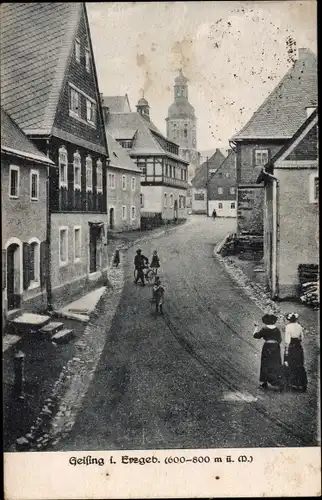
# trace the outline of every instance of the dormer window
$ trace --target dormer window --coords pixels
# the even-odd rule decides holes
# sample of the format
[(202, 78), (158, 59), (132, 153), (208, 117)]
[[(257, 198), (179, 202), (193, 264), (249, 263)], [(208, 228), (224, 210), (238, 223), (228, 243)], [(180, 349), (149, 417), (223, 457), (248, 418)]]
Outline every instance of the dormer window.
[(85, 64), (86, 70), (89, 74), (91, 68), (90, 59), (90, 52), (88, 48), (86, 48), (85, 51)]
[(96, 104), (92, 101), (88, 99), (86, 99), (87, 118), (87, 120), (90, 124), (95, 125), (96, 115)]
[(79, 40), (77, 39), (75, 42), (75, 58), (78, 63), (80, 63), (80, 53), (81, 45)]
[(87, 156), (86, 161), (86, 190), (88, 191), (92, 191), (93, 185), (93, 177), (92, 164), (92, 160), (90, 156)]
[(59, 148), (59, 183), (60, 187), (67, 187), (67, 175), (68, 161), (68, 157), (66, 148), (63, 146)]

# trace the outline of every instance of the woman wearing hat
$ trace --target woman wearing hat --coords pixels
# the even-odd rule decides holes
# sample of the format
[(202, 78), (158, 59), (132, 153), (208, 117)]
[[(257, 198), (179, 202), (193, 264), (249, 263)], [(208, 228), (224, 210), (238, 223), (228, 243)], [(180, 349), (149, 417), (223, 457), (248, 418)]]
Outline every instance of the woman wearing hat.
[(281, 390), (283, 386), (282, 367), (280, 348), (280, 344), (282, 339), (280, 330), (276, 327), (277, 317), (273, 314), (266, 314), (261, 318), (264, 325), (261, 329), (258, 329), (257, 324), (254, 334), (254, 338), (260, 339), (264, 340), (261, 357), (260, 380), (261, 385), (264, 389), (268, 388), (268, 384), (279, 387)]
[(288, 322), (285, 328), (285, 340), (284, 363), (287, 369), (287, 380), (289, 387), (303, 391), (306, 391), (307, 385), (307, 376), (304, 364), (304, 356), (302, 344), (303, 338), (303, 328), (298, 322), (299, 315), (296, 313), (292, 313), (285, 315)]

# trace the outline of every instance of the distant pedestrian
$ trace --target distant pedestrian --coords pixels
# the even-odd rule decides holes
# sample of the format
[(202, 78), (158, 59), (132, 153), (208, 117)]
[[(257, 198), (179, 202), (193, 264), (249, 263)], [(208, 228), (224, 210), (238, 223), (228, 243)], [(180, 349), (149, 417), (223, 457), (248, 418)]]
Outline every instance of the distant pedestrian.
[(160, 278), (161, 277), (157, 276), (155, 278), (154, 286), (153, 284), (152, 291), (152, 302), (154, 303), (156, 302), (155, 293), (155, 289), (156, 291), (160, 283)]
[(160, 313), (163, 314), (163, 310), (164, 296), (165, 290), (161, 283), (160, 279), (159, 278), (155, 284), (154, 284), (153, 288), (154, 298), (156, 306), (156, 313)]
[(302, 345), (303, 337), (303, 328), (298, 322), (299, 315), (296, 313), (291, 313), (286, 316), (288, 323), (285, 328), (285, 340), (284, 363), (286, 370), (286, 378), (288, 387), (305, 392), (307, 388), (307, 376), (304, 364), (304, 354)]
[(215, 220), (215, 219), (217, 216), (216, 210), (214, 209), (212, 213), (212, 216), (214, 220)]
[(113, 265), (116, 267), (118, 267), (120, 263), (120, 253), (118, 249), (115, 252), (113, 260)]
[(157, 252), (156, 249), (153, 253), (150, 266), (154, 271), (157, 276), (158, 268), (160, 268), (160, 260)]
[(280, 345), (282, 339), (280, 330), (276, 327), (277, 317), (273, 314), (265, 314), (262, 319), (264, 326), (259, 329), (257, 323), (254, 333), (254, 338), (264, 340), (261, 357), (260, 378), (261, 387), (267, 389), (269, 384), (275, 387), (282, 389), (283, 387), (282, 367)]

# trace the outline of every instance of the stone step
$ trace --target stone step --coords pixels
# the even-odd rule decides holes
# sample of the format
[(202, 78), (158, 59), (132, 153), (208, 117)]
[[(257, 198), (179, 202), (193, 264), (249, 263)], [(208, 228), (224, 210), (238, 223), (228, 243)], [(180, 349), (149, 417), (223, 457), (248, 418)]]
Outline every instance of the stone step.
[(51, 340), (56, 343), (64, 343), (69, 341), (74, 335), (74, 334), (73, 330), (69, 329), (63, 329), (59, 331), (54, 335), (52, 336)]
[(44, 326), (49, 323), (51, 319), (50, 316), (30, 313), (25, 312), (9, 322), (10, 324), (12, 333), (23, 335), (23, 334), (32, 332), (37, 331)]
[(62, 330), (64, 326), (65, 325), (61, 322), (57, 322), (51, 321), (50, 322), (45, 325), (45, 326), (38, 330), (38, 333), (43, 334), (41, 335), (45, 337), (43, 338), (50, 338), (58, 332)]

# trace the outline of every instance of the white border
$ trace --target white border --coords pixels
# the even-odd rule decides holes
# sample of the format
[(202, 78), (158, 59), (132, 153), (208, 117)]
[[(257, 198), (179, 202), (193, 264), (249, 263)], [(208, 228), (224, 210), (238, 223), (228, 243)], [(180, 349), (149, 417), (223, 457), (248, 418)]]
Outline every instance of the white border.
[[(127, 207), (126, 205), (122, 205), (122, 214), (121, 212), (122, 221), (126, 221), (127, 219)], [(123, 217), (123, 209), (125, 209), (125, 214)]]
[[(59, 234), (58, 242), (59, 248), (58, 247), (59, 263), (59, 267), (64, 267), (68, 265), (69, 261), (69, 246), (68, 248), (69, 242), (69, 227), (67, 226), (59, 226), (58, 230)], [(67, 248), (66, 255), (66, 261), (62, 261), (61, 258), (60, 250), (61, 246), (61, 232), (62, 230), (66, 230), (67, 237), (66, 238), (66, 244)]]
[(81, 256), (80, 257), (76, 257), (76, 246), (75, 231), (78, 230), (80, 231), (80, 242), (79, 240), (80, 248), (79, 246), (80, 255), (83, 255), (82, 254), (82, 229), (81, 225), (74, 225), (73, 230), (73, 257), (74, 263), (80, 262), (81, 260)]
[[(31, 169), (30, 172), (30, 200), (33, 201), (39, 201), (39, 171), (34, 169)], [(35, 175), (36, 175), (37, 179), (37, 197), (32, 197), (32, 176)]]
[[(20, 166), (19, 166), (12, 164), (9, 167), (9, 198), (12, 199), (17, 199), (19, 198), (20, 190)], [(17, 181), (17, 195), (11, 195), (11, 171), (16, 171), (18, 172)]]

